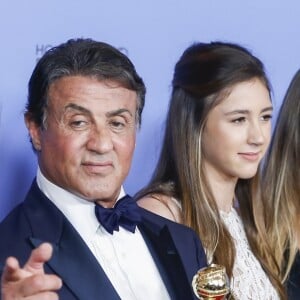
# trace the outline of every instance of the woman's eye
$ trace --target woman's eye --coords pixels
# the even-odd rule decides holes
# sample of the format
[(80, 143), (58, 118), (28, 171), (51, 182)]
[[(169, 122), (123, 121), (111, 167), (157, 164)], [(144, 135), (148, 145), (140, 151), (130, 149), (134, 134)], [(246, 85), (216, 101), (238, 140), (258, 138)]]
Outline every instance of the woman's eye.
[(244, 117), (238, 117), (240, 118), (233, 119), (232, 122), (233, 123), (234, 123), (238, 124), (243, 122), (247, 119)]
[(264, 115), (261, 117), (263, 121), (268, 121), (272, 119), (272, 115), (270, 114), (266, 114), (268, 115)]

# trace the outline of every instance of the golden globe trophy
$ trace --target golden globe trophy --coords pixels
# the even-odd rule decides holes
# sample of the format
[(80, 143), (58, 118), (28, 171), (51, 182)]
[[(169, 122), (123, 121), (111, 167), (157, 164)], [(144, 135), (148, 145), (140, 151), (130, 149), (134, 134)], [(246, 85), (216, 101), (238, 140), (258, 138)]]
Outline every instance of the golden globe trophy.
[(229, 281), (226, 272), (225, 267), (220, 265), (212, 264), (207, 267), (200, 269), (193, 278), (192, 284), (193, 290), (198, 299), (205, 300), (217, 300), (234, 299), (230, 292)]

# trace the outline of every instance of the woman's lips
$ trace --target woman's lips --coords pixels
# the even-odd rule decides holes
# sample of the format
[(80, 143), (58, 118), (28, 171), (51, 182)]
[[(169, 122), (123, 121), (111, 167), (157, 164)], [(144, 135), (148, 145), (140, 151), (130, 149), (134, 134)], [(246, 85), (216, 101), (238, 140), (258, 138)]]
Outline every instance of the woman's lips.
[(240, 156), (245, 159), (249, 161), (257, 161), (260, 157), (260, 153), (258, 152), (243, 152), (238, 154), (240, 155)]

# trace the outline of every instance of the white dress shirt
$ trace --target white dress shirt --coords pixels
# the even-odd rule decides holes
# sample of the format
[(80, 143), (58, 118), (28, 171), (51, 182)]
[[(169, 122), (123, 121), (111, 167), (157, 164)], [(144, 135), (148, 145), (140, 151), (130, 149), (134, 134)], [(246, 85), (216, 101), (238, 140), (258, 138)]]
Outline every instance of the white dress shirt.
[[(137, 227), (134, 234), (120, 227), (120, 231), (114, 231), (113, 235), (109, 234), (99, 223), (94, 213), (95, 205), (94, 203), (83, 199), (55, 185), (45, 178), (38, 168), (37, 175), (37, 184), (42, 191), (57, 207), (65, 216), (77, 231), (94, 255), (119, 295), (123, 300), (169, 300), (170, 298), (156, 265), (140, 232)], [(122, 187), (118, 200), (125, 195)]]

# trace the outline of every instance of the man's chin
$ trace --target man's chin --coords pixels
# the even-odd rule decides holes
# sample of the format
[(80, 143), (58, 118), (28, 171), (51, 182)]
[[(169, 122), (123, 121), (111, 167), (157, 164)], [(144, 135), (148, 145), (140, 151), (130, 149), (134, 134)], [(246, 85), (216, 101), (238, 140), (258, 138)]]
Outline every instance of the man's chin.
[(100, 189), (95, 190), (91, 189), (86, 190), (81, 193), (81, 197), (87, 201), (94, 202), (99, 202), (97, 201), (104, 202), (115, 202), (118, 195), (116, 191), (116, 189), (112, 189), (108, 187), (105, 189)]

